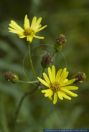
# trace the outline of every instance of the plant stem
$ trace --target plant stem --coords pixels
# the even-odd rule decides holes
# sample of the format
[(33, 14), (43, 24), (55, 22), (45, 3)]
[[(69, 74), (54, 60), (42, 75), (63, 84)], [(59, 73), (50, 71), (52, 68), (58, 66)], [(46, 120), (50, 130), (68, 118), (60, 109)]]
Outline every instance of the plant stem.
[(13, 131), (14, 132), (15, 132), (16, 128), (17, 120), (21, 107), (24, 100), (28, 95), (32, 95), (37, 89), (37, 87), (32, 90), (32, 91), (24, 93), (21, 98), (18, 105), (16, 110), (14, 119), (13, 124), (13, 129), (12, 127)]
[(19, 80), (15, 82), (17, 83), (21, 83), (32, 84), (38, 83), (37, 79), (36, 81), (27, 81)]
[(35, 77), (37, 77), (33, 64), (32, 58), (31, 55), (31, 47), (32, 46), (28, 45), (29, 51), (29, 58), (32, 71)]

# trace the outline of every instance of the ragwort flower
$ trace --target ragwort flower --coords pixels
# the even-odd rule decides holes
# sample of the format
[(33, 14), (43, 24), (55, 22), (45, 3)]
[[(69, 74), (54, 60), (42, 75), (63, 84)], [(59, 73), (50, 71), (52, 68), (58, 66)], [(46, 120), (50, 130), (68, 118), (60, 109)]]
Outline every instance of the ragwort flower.
[(64, 98), (68, 100), (71, 100), (71, 97), (77, 97), (77, 94), (71, 91), (76, 90), (79, 88), (76, 86), (70, 85), (75, 82), (75, 79), (72, 79), (70, 80), (67, 78), (69, 73), (66, 68), (62, 69), (60, 69), (56, 72), (55, 66), (53, 64), (51, 68), (49, 66), (48, 69), (48, 75), (45, 73), (43, 73), (43, 78), (45, 79), (43, 79), (39, 77), (38, 78), (38, 79), (43, 85), (47, 87), (48, 88), (40, 91), (45, 94), (44, 95), (44, 96), (50, 98), (48, 99), (53, 100), (53, 104), (56, 104), (59, 97), (60, 100), (64, 100), (62, 99)]
[(25, 15), (24, 22), (24, 27), (23, 28), (18, 25), (14, 20), (11, 20), (10, 24), (9, 25), (9, 32), (11, 32), (16, 34), (20, 37), (18, 38), (27, 38), (25, 39), (31, 43), (34, 37), (35, 38), (40, 39), (44, 39), (44, 37), (42, 36), (37, 36), (36, 33), (42, 30), (47, 27), (47, 25), (43, 26), (41, 25), (42, 17), (39, 17), (38, 20), (36, 16), (33, 17), (31, 24), (30, 21), (27, 16), (28, 15)]

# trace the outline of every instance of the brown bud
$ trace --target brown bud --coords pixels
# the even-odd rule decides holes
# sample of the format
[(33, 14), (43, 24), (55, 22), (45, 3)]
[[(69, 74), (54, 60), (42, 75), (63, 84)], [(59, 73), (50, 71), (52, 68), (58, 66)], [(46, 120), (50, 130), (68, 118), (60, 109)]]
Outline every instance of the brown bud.
[(52, 62), (52, 58), (50, 54), (49, 53), (45, 53), (42, 57), (41, 64), (43, 68), (45, 68)]
[(61, 49), (67, 41), (65, 36), (66, 35), (60, 34), (58, 38), (57, 37), (55, 47), (56, 51), (59, 51), (60, 47)]
[(64, 43), (67, 41), (65, 36), (66, 35), (60, 34), (58, 38), (56, 39), (56, 43), (60, 45), (66, 44)]
[(76, 78), (76, 82), (78, 82), (82, 83), (86, 78), (86, 74), (84, 72), (80, 72), (74, 77)]
[(19, 78), (15, 73), (11, 72), (5, 72), (4, 75), (5, 79), (14, 83), (19, 80)]

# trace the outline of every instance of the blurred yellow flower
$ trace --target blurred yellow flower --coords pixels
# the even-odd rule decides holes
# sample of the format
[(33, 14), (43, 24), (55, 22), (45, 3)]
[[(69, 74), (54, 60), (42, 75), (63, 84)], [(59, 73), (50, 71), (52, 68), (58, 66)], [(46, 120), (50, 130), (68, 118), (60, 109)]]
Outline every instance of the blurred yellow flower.
[(56, 104), (59, 97), (60, 100), (64, 100), (62, 99), (64, 98), (68, 100), (71, 100), (71, 97), (77, 97), (77, 93), (76, 95), (73, 91), (72, 93), (72, 90), (76, 90), (79, 88), (76, 86), (69, 85), (75, 82), (75, 79), (68, 80), (68, 78), (67, 78), (69, 73), (66, 68), (62, 69), (59, 69), (56, 73), (56, 69), (54, 65), (52, 65), (51, 69), (49, 66), (48, 69), (48, 75), (45, 73), (43, 73), (43, 78), (45, 79), (43, 79), (39, 77), (38, 78), (38, 79), (43, 85), (47, 87), (46, 89), (40, 91), (45, 94), (44, 95), (44, 96), (49, 98), (49, 99), (53, 101), (53, 104)]
[(11, 20), (10, 24), (9, 25), (9, 32), (11, 32), (16, 34), (20, 37), (18, 38), (25, 38), (26, 36), (27, 41), (29, 41), (31, 43), (34, 37), (35, 38), (40, 39), (44, 39), (44, 37), (42, 36), (37, 36), (36, 33), (42, 30), (47, 27), (47, 25), (43, 26), (41, 25), (42, 17), (39, 17), (38, 20), (36, 16), (33, 17), (32, 22), (31, 24), (30, 21), (27, 16), (28, 15), (25, 15), (24, 22), (24, 27), (23, 28), (18, 25), (14, 20)]

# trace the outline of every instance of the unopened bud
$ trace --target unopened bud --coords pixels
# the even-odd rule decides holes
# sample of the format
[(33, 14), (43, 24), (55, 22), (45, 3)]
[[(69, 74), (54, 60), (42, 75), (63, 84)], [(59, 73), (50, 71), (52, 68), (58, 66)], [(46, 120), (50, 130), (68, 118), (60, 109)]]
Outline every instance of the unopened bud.
[(86, 74), (84, 72), (80, 72), (74, 77), (76, 78), (76, 82), (78, 82), (82, 83), (86, 78)]
[(65, 35), (61, 34), (60, 34), (58, 38), (56, 40), (57, 44), (62, 45), (67, 41), (65, 37)]
[(14, 83), (19, 80), (18, 74), (17, 76), (15, 73), (11, 72), (5, 72), (4, 75), (5, 79)]
[(56, 51), (59, 51), (60, 47), (61, 49), (67, 41), (66, 37), (64, 36), (66, 35), (60, 34), (58, 38), (57, 37), (55, 47)]
[(41, 64), (43, 68), (46, 68), (50, 63), (51, 65), (52, 59), (52, 58), (50, 54), (49, 53), (45, 53), (42, 57)]

